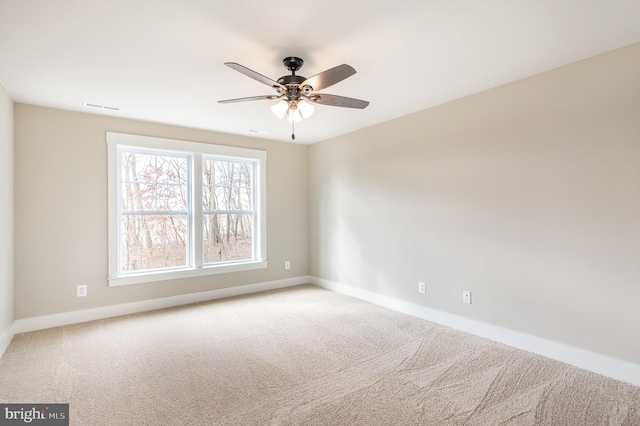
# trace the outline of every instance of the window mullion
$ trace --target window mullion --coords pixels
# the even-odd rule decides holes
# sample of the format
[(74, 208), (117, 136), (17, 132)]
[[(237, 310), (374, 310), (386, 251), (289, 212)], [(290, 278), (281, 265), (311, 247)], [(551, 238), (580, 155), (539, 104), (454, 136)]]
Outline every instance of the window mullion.
[(203, 193), (202, 170), (202, 154), (195, 152), (193, 156), (192, 185), (191, 191), (192, 195), (192, 215), (191, 219), (192, 227), (192, 231), (190, 236), (192, 240), (192, 263), (194, 268), (203, 268), (203, 253), (203, 204), (202, 197)]

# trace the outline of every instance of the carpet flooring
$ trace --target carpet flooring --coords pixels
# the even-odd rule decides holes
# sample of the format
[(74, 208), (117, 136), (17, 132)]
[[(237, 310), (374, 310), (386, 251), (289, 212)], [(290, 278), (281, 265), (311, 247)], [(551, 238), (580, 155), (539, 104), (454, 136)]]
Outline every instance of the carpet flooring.
[(484, 339), (309, 285), (26, 333), (15, 336), (0, 363), (0, 403), (70, 403), (70, 425), (508, 425), (640, 425), (640, 388)]

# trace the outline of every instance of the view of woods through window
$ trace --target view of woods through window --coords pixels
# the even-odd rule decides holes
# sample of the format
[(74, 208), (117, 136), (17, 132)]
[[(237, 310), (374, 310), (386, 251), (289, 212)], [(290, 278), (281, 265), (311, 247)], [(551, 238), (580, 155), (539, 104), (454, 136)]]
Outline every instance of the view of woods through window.
[[(120, 272), (130, 272), (192, 266), (190, 237), (193, 233), (190, 221), (193, 216), (190, 196), (191, 156), (171, 153), (121, 150), (121, 229)], [(203, 264), (208, 264), (253, 259), (253, 206), (254, 202), (253, 169), (251, 162), (223, 160), (202, 156), (202, 180), (202, 219), (202, 234), (194, 237), (202, 239)]]
[(244, 260), (253, 258), (253, 225), (253, 184), (252, 167), (250, 163), (224, 161), (209, 159), (205, 157), (202, 162), (203, 176), (203, 219), (204, 249), (204, 264), (211, 263)]

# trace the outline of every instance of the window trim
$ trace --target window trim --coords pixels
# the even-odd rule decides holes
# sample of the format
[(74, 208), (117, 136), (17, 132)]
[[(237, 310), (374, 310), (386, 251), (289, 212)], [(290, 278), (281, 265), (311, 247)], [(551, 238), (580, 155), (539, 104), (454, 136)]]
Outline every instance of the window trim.
[[(244, 148), (120, 133), (106, 132), (106, 140), (108, 147), (108, 260), (109, 267), (108, 278), (110, 287), (223, 273), (237, 272), (267, 267), (266, 220), (266, 151)], [(191, 214), (198, 218), (202, 218), (202, 205), (195, 200), (201, 199), (195, 195), (197, 191), (202, 191), (202, 156), (225, 157), (231, 159), (247, 159), (256, 160), (256, 207), (258, 219), (257, 224), (255, 247), (256, 260), (221, 263), (203, 265), (199, 262), (186, 267), (147, 271), (139, 273), (119, 274), (118, 266), (119, 246), (119, 184), (118, 180), (119, 150), (120, 146), (130, 148), (138, 148), (154, 150), (171, 151), (182, 154), (188, 154), (193, 156), (190, 188), (192, 200)], [(191, 249), (193, 260), (202, 258), (202, 244), (196, 244), (196, 235), (202, 235), (202, 221), (197, 219), (193, 222)]]

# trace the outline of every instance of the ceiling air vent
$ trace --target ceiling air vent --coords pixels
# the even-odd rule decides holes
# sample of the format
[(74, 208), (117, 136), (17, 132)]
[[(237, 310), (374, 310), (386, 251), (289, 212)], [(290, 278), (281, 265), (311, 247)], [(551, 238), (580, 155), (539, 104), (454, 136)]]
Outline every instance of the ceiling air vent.
[(119, 111), (120, 109), (121, 108), (117, 107), (102, 105), (95, 103), (88, 102), (84, 101), (83, 106), (91, 108), (101, 109), (115, 111)]

